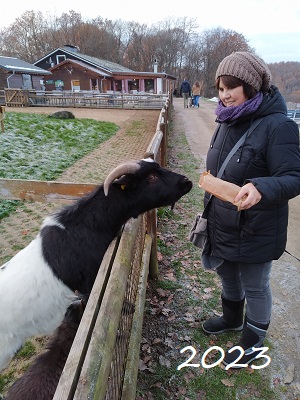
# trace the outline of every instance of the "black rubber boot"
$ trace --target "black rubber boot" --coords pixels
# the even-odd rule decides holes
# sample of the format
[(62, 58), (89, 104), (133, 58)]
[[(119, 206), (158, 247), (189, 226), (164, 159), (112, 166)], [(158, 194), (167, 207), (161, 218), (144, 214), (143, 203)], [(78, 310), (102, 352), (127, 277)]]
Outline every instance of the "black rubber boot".
[(230, 368), (234, 369), (238, 369), (246, 366), (247, 365), (242, 366), (239, 364), (248, 364), (254, 360), (255, 360), (258, 355), (261, 354), (262, 350), (257, 350), (255, 349), (263, 347), (264, 341), (269, 324), (262, 324), (252, 321), (245, 317), (245, 322), (243, 328), (242, 336), (238, 344), (244, 351), (243, 356), (239, 359), (241, 352), (238, 348), (232, 351), (228, 350), (225, 354), (223, 362), (224, 365), (227, 366), (231, 363)]
[(205, 333), (210, 334), (221, 334), (230, 331), (240, 331), (243, 329), (244, 311), (244, 305), (245, 299), (238, 301), (233, 301), (225, 299), (222, 295), (222, 303), (223, 315), (220, 317), (214, 317), (209, 319), (203, 323), (202, 327)]

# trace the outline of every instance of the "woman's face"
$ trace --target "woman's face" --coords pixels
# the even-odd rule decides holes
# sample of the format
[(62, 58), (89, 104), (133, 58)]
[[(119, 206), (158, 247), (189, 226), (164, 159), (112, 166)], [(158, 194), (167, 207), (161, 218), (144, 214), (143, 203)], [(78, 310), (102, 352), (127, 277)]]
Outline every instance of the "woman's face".
[(222, 77), (220, 78), (219, 87), (219, 97), (225, 107), (238, 106), (242, 104), (249, 99), (244, 94), (243, 86), (239, 86), (234, 88), (229, 88), (223, 84)]

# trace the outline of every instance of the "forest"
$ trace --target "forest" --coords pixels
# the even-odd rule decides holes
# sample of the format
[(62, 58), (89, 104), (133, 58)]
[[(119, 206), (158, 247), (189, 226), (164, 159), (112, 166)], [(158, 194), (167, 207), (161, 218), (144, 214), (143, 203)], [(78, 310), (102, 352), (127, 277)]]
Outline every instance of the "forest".
[[(185, 76), (192, 82), (198, 80), (202, 86), (201, 94), (206, 97), (212, 97), (217, 95), (214, 83), (214, 75), (218, 65), (223, 58), (234, 51), (256, 51), (250, 47), (247, 39), (243, 34), (220, 27), (200, 32), (195, 19), (186, 17), (164, 19), (150, 26), (133, 21), (125, 21), (121, 19), (109, 20), (98, 16), (93, 19), (84, 19), (81, 14), (73, 10), (59, 16), (47, 15), (31, 10), (24, 13), (10, 25), (0, 30), (0, 55), (16, 57), (29, 62), (33, 63), (46, 54), (59, 47), (69, 44), (77, 47), (80, 53), (115, 62), (137, 71), (152, 71), (155, 58), (158, 62), (159, 73), (164, 70), (169, 74), (177, 76), (179, 85)], [(300, 62), (280, 62), (268, 64), (273, 76), (272, 82), (278, 87), (287, 102), (300, 103)]]

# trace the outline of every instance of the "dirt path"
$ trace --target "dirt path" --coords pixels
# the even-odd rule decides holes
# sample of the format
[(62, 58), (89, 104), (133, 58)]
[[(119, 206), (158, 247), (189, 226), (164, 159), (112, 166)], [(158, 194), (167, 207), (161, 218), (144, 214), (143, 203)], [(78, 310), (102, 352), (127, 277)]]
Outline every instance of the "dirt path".
[[(271, 281), (273, 296), (273, 315), (268, 335), (274, 347), (273, 356), (270, 366), (271, 376), (280, 376), (281, 384), (286, 380), (292, 382), (286, 386), (287, 390), (285, 399), (296, 400), (300, 398), (300, 318), (300, 305), (299, 301), (300, 287), (300, 262), (286, 253), (279, 260), (274, 262)], [(200, 109), (184, 109), (183, 104), (181, 99), (174, 99), (174, 104), (175, 112), (179, 114), (183, 122), (184, 129), (192, 152), (197, 160), (199, 160), (199, 172), (204, 170), (204, 166), (205, 156), (210, 140), (215, 128), (215, 118), (214, 111), (217, 103), (200, 100)], [(300, 248), (298, 236), (298, 229), (300, 217), (300, 196), (290, 201), (290, 214), (289, 221), (287, 250), (298, 258), (300, 258)]]

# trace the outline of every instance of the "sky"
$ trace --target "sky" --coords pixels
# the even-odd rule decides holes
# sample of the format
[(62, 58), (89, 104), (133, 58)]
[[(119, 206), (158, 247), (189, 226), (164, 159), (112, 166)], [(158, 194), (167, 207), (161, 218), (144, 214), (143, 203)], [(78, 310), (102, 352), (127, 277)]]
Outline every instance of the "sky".
[(182, 17), (195, 18), (198, 26), (197, 31), (201, 32), (206, 29), (222, 28), (232, 30), (244, 35), (250, 46), (268, 63), (284, 61), (300, 61), (300, 2), (296, 0), (233, 0), (229, 1), (221, 0), (189, 0), (183, 5), (173, 0), (151, 0), (147, 2), (140, 0), (131, 0), (127, 2), (123, 0), (115, 0), (111, 2), (103, 0), (99, 2), (76, 0), (53, 0), (49, 1), (37, 0), (17, 1), (11, 7), (8, 3), (0, 9), (0, 28), (6, 28), (25, 12), (30, 10), (41, 11), (44, 15), (59, 16), (63, 13), (73, 10), (81, 14), (83, 19), (91, 19), (98, 16), (114, 20), (119, 19), (144, 23), (149, 26), (167, 18), (177, 18)]

